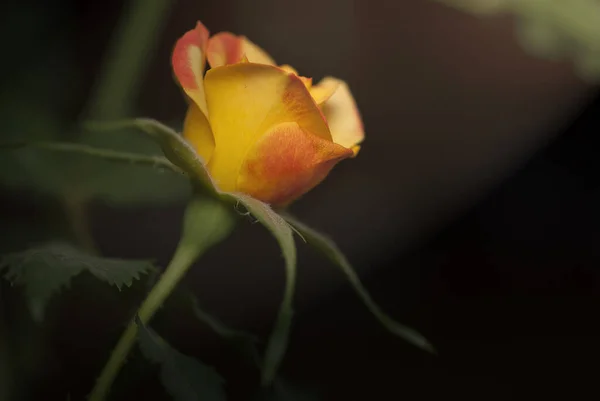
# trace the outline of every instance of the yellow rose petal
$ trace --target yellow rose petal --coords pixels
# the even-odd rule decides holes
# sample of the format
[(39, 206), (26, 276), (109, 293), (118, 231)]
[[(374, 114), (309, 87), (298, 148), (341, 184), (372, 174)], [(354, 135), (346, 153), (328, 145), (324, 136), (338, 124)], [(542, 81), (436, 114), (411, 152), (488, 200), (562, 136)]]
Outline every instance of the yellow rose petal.
[(244, 63), (213, 68), (206, 73), (205, 83), (210, 122), (215, 140), (215, 149), (209, 164), (209, 169), (219, 188), (225, 191), (235, 191), (237, 187), (237, 179), (242, 164), (248, 152), (272, 127), (285, 122), (296, 122), (301, 129), (327, 141), (332, 142), (331, 135), (322, 114), (300, 79), (295, 75), (273, 66), (250, 63)]
[(190, 143), (203, 160), (206, 165), (209, 162), (215, 147), (215, 141), (211, 129), (205, 116), (196, 104), (192, 103), (189, 107), (184, 121), (183, 134), (184, 138)]
[(318, 105), (321, 105), (329, 99), (336, 91), (340, 85), (342, 81), (330, 77), (326, 77), (317, 84), (311, 87), (310, 90), (311, 95), (315, 100)]
[(275, 65), (275, 61), (261, 48), (243, 36), (238, 36), (228, 32), (221, 32), (211, 37), (208, 42), (207, 55), (211, 68), (232, 64), (241, 63), (245, 56), (249, 62), (254, 63), (271, 65)]
[(353, 156), (353, 151), (305, 131), (296, 122), (285, 122), (275, 126), (262, 136), (258, 142), (252, 147), (243, 163), (238, 180), (238, 190), (270, 204), (284, 206), (310, 190), (321, 182), (328, 174), (335, 164), (345, 158)]
[(364, 129), (361, 117), (354, 99), (349, 89), (347, 84), (343, 81), (332, 78), (327, 78), (322, 81), (327, 81), (336, 82), (338, 86), (334, 93), (320, 106), (328, 123), (331, 133), (334, 142), (344, 147), (353, 149), (356, 155), (361, 147), (357, 146), (364, 138)]

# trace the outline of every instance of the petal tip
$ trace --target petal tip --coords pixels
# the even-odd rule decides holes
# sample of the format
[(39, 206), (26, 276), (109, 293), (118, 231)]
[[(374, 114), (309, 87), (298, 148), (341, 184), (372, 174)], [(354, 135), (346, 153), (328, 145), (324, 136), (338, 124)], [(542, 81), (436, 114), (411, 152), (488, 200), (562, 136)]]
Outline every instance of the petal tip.
[(250, 151), (243, 165), (238, 183), (238, 189), (268, 203), (279, 206), (288, 204), (312, 189), (324, 179), (338, 162), (346, 158), (352, 157), (352, 150), (322, 139), (304, 130), (296, 123), (282, 123), (272, 128)]
[[(198, 20), (194, 29), (188, 31), (181, 37), (177, 41), (173, 50), (172, 57), (172, 62), (173, 70), (177, 79), (182, 87), (190, 89), (198, 89), (198, 67), (202, 67), (203, 61), (203, 55), (206, 50), (209, 34), (208, 29)], [(199, 53), (199, 59), (192, 53)], [(200, 64), (197, 66), (193, 65), (196, 63)]]
[(219, 32), (211, 37), (208, 41), (207, 52), (207, 58), (211, 68), (217, 67), (230, 64), (238, 63), (244, 56), (241, 42), (239, 37), (229, 32)]

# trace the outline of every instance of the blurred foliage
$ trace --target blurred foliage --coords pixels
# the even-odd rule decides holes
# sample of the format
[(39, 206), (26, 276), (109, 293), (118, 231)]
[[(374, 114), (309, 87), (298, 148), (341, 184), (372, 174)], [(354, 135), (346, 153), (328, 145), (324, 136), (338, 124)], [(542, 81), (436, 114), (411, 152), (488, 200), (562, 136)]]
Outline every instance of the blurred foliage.
[(480, 0), (436, 0), (470, 12), (489, 15), (504, 13), (509, 13), (514, 15), (516, 36), (525, 50), (534, 55), (551, 60), (566, 59), (572, 61), (578, 74), (584, 79), (596, 82), (600, 81), (600, 2), (596, 0)]
[[(140, 320), (136, 317), (136, 323), (139, 329), (138, 334), (138, 340), (141, 352), (149, 360), (160, 365), (159, 377), (163, 386), (174, 401), (198, 401), (202, 400), (219, 401), (227, 399), (225, 392), (225, 381), (215, 370), (196, 359), (183, 354), (171, 346), (151, 328), (144, 326)], [(298, 385), (278, 376), (271, 386), (260, 389), (255, 396), (249, 399), (256, 401), (315, 401), (320, 399), (317, 392), (313, 389)], [(232, 334), (246, 336), (240, 333), (223, 326), (219, 322), (218, 334)], [(201, 313), (203, 319), (214, 320), (215, 319), (196, 307), (196, 313)]]
[(135, 318), (138, 326), (138, 338), (141, 351), (148, 360), (160, 364), (160, 376), (161, 382), (174, 401), (198, 401), (202, 400), (219, 401), (227, 400), (224, 388), (224, 381), (213, 368), (206, 365), (195, 359), (181, 353), (173, 348), (151, 329), (144, 326), (139, 318)]
[(392, 333), (402, 338), (406, 341), (428, 352), (435, 353), (435, 350), (432, 345), (425, 337), (415, 330), (396, 321), (384, 312), (376, 303), (363, 285), (359, 277), (343, 253), (337, 246), (333, 240), (302, 223), (291, 216), (286, 215), (285, 219), (306, 241), (317, 249), (334, 264), (339, 267), (342, 272), (346, 277), (361, 300), (373, 315), (384, 327)]
[(191, 299), (194, 316), (206, 325), (211, 328), (214, 332), (227, 341), (240, 352), (241, 355), (251, 364), (255, 367), (260, 368), (262, 364), (258, 348), (259, 339), (255, 336), (249, 333), (232, 329), (228, 327), (218, 319), (205, 311), (199, 304), (197, 299), (192, 294)]
[(498, 12), (503, 10), (506, 8), (507, 2), (506, 0), (436, 0), (442, 2), (460, 9), (474, 13), (481, 14), (490, 14)]
[[(161, 150), (153, 141), (135, 132), (123, 132), (108, 135), (84, 134), (77, 127), (77, 115), (84, 110), (82, 72), (75, 58), (74, 32), (69, 32), (73, 25), (57, 7), (46, 7), (39, 9), (17, 2), (8, 19), (8, 14), (4, 15), (2, 27), (3, 50), (15, 62), (3, 64), (3, 77), (11, 77), (0, 89), (0, 122), (1, 142), (23, 142), (61, 140), (70, 140), (107, 149), (115, 149), (147, 155), (162, 155)], [(189, 186), (183, 177), (140, 166), (129, 167), (83, 156), (58, 154), (42, 150), (3, 150), (0, 159), (0, 186), (16, 189), (27, 189), (58, 198), (73, 197), (83, 201), (95, 199), (115, 205), (174, 202), (186, 199), (190, 194)], [(108, 102), (112, 108), (118, 107), (118, 113), (126, 113), (132, 110), (133, 95), (137, 94), (137, 87), (128, 80), (130, 75), (142, 76), (143, 65), (157, 41), (152, 37), (145, 41), (138, 41), (136, 48), (139, 54), (127, 54), (116, 66), (108, 65), (106, 77), (100, 77), (94, 97), (103, 99), (92, 100), (92, 109), (100, 108), (105, 115)], [(142, 7), (146, 15), (128, 16), (139, 24), (165, 19), (164, 11), (152, 14), (146, 10), (153, 7)], [(104, 98), (112, 96), (100, 84), (109, 81), (117, 81), (109, 87), (117, 87), (119, 92), (108, 101)], [(154, 23), (152, 31), (155, 36), (159, 31)], [(110, 49), (115, 54), (120, 50)], [(169, 2), (158, 2), (164, 6)]]
[(51, 296), (70, 283), (71, 279), (85, 271), (90, 273), (97, 278), (121, 289), (132, 285), (134, 279), (139, 279), (141, 274), (145, 274), (155, 269), (151, 262), (104, 258), (91, 255), (77, 249), (70, 244), (61, 242), (54, 242), (24, 251), (3, 256), (0, 260), (0, 272), (4, 271), (5, 278), (14, 284), (25, 286), (25, 291), (33, 317), (38, 321), (42, 320), (45, 307)]
[[(125, 165), (83, 155), (58, 153), (42, 149), (2, 150), (12, 157), (2, 160), (7, 163), (12, 163), (12, 168), (19, 167), (15, 170), (4, 169), (3, 184), (12, 188), (32, 190), (59, 199), (77, 199), (81, 201), (100, 200), (113, 206), (121, 206), (154, 203), (169, 203), (187, 199), (191, 193), (188, 181), (182, 176), (171, 171), (137, 165)], [(125, 132), (121, 134), (103, 135), (87, 135), (82, 138), (82, 143), (95, 145), (98, 149), (124, 150), (136, 154), (151, 156), (161, 156), (161, 151), (152, 141), (136, 133)]]
[[(67, 35), (59, 35), (53, 39), (48, 37), (48, 26), (53, 23), (52, 17), (58, 18), (56, 10), (45, 15), (23, 5), (23, 9), (18, 8), (16, 12), (24, 14), (7, 19), (14, 22), (2, 25), (8, 32), (1, 36), (13, 46), (3, 47), (3, 51), (8, 51), (15, 63), (4, 63), (2, 67), (10, 70), (2, 76), (12, 78), (3, 84), (0, 90), (0, 128), (2, 142), (20, 140), (48, 140), (65, 138), (68, 126), (67, 111), (76, 99), (76, 89), (80, 80), (69, 39)], [(46, 191), (48, 179), (54, 179), (55, 165), (61, 162), (52, 154), (35, 155), (28, 152), (13, 152), (4, 150), (0, 159), (0, 182), (11, 187), (25, 187)], [(27, 20), (28, 24), (14, 23)], [(45, 37), (46, 41), (40, 41), (39, 37)], [(18, 36), (18, 41), (9, 40)]]
[[(188, 198), (191, 193), (189, 182), (184, 176), (169, 171), (143, 166), (128, 166), (95, 159), (81, 157), (78, 164), (85, 169), (85, 173), (78, 176), (79, 189), (90, 198), (101, 199), (113, 205), (119, 205), (153, 203), (168, 203), (181, 201)], [(111, 134), (85, 134), (81, 142), (101, 148), (112, 149), (153, 156), (162, 156), (163, 153), (158, 145), (153, 141), (136, 132), (123, 132)]]
[(269, 230), (278, 243), (284, 258), (286, 271), (284, 293), (275, 324), (268, 341), (261, 369), (261, 378), (263, 385), (271, 385), (274, 379), (285, 355), (287, 349), (293, 314), (293, 300), (296, 282), (297, 254), (292, 228), (285, 220), (268, 205), (247, 195), (241, 194), (231, 194), (231, 196), (244, 206), (248, 212)]

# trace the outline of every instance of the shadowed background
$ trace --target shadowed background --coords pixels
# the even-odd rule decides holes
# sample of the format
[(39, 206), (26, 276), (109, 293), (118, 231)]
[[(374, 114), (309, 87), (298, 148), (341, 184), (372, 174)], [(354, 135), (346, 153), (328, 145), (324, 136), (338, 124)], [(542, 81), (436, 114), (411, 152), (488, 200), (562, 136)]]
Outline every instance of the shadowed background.
[[(594, 207), (599, 196), (595, 153), (598, 106), (592, 101), (596, 89), (577, 79), (568, 63), (542, 61), (526, 54), (514, 40), (510, 17), (480, 19), (425, 0), (315, 1), (178, 1), (171, 6), (154, 52), (149, 52), (132, 116), (149, 116), (176, 126), (183, 119), (186, 103), (172, 77), (169, 54), (176, 39), (200, 19), (212, 32), (227, 31), (245, 35), (268, 51), (279, 63), (291, 64), (303, 75), (319, 79), (329, 74), (348, 81), (364, 120), (367, 138), (358, 158), (339, 164), (323, 184), (292, 206), (293, 214), (333, 237), (362, 276), (377, 301), (395, 317), (423, 332), (439, 350), (437, 357), (424, 354), (385, 332), (355, 297), (338, 271), (299, 242), (299, 281), (296, 322), (284, 371), (290, 378), (319, 388), (324, 399), (436, 398), (451, 395), (469, 399), (583, 398), (593, 381), (586, 368), (599, 354), (593, 340), (599, 330), (591, 320), (598, 307), (598, 214)], [(55, 5), (15, 3), (3, 15), (3, 53), (12, 63), (3, 63), (2, 105), (24, 98), (22, 109), (33, 104), (58, 118), (58, 126), (68, 127), (84, 109), (118, 18), (128, 9), (120, 0), (95, 3), (56, 1)], [(232, 325), (267, 334), (282, 293), (283, 267), (277, 246), (261, 226), (247, 223), (195, 265), (186, 282), (208, 309)], [(86, 394), (132, 308), (119, 308), (116, 300), (103, 303), (75, 291), (64, 295), (58, 322), (51, 329), (50, 350), (38, 375), (47, 379), (29, 398), (62, 399), (69, 389), (76, 400)], [(90, 209), (90, 226), (100, 250), (107, 256), (156, 259), (165, 266), (177, 242), (184, 202), (123, 207), (96, 200)], [(168, 331), (181, 350), (202, 355), (232, 381), (233, 396), (243, 400), (249, 377), (215, 336), (181, 317), (162, 313), (156, 318), (156, 328)], [(44, 200), (28, 191), (8, 189), (1, 194), (7, 235), (19, 219), (52, 221), (57, 213), (39, 205)], [(115, 399), (164, 399), (153, 377), (135, 362), (123, 374), (134, 382)]]

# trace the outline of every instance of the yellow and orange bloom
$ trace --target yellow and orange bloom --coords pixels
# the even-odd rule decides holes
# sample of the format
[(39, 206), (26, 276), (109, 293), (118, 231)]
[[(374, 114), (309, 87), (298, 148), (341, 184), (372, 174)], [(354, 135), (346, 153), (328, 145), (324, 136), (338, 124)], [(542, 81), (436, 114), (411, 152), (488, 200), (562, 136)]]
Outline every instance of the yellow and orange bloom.
[[(203, 159), (218, 189), (225, 192), (241, 192), (276, 206), (286, 205), (319, 184), (339, 160), (356, 156), (364, 136), (362, 121), (348, 86), (341, 80), (329, 77), (314, 85), (311, 79), (300, 76), (292, 67), (286, 65), (278, 66), (266, 52), (244, 37), (225, 32), (211, 36), (203, 24), (198, 22), (195, 28), (184, 34), (177, 42), (173, 51), (172, 62), (175, 75), (190, 101), (182, 133)], [(205, 73), (206, 60), (212, 67)]]

